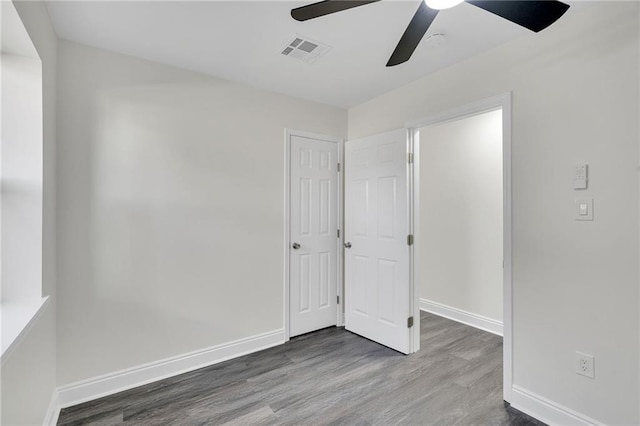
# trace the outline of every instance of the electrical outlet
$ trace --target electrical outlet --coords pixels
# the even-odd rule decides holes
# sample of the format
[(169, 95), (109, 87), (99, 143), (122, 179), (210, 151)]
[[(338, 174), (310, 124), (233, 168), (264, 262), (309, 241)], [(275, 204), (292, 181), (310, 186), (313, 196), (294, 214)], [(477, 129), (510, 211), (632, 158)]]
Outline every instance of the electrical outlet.
[(593, 379), (595, 378), (594, 365), (594, 356), (582, 353), (578, 351), (576, 353), (576, 373)]

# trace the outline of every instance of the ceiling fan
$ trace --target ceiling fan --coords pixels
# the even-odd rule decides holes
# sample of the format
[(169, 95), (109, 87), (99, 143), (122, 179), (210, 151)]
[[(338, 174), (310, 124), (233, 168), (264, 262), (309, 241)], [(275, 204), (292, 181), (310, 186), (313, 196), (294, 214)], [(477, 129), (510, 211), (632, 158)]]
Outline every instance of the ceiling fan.
[[(539, 32), (552, 24), (562, 16), (570, 6), (558, 0), (464, 0), (468, 3), (506, 19), (535, 32)], [(419, 6), (386, 65), (390, 67), (406, 62), (411, 56), (421, 40), (436, 17), (440, 10), (451, 8), (463, 2), (463, 0), (420, 0)], [(381, 0), (326, 0), (295, 8), (291, 10), (291, 16), (298, 21), (305, 21), (311, 19), (376, 2)]]

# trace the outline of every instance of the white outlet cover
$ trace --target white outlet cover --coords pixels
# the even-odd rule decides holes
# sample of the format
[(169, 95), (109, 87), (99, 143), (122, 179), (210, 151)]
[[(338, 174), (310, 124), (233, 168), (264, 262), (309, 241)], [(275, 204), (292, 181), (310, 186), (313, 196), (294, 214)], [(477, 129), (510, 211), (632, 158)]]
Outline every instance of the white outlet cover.
[(576, 354), (576, 373), (580, 375), (594, 379), (595, 377), (595, 365), (594, 356), (577, 351)]

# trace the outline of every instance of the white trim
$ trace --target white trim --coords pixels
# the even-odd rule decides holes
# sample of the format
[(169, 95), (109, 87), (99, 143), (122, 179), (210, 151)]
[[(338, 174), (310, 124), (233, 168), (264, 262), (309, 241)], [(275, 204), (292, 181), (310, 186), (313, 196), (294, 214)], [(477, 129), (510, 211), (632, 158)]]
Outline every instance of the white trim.
[(337, 238), (337, 289), (336, 293), (340, 299), (340, 303), (337, 307), (336, 326), (344, 326), (344, 319), (343, 274), (343, 247), (342, 243), (344, 235), (343, 206), (343, 186), (344, 166), (343, 161), (344, 139), (327, 135), (285, 128), (284, 186), (285, 190), (284, 205), (284, 269), (283, 310), (284, 308), (283, 321), (284, 337), (285, 341), (290, 341), (290, 303), (289, 299), (290, 281), (289, 249), (290, 239), (290, 195), (291, 157), (291, 136), (296, 136), (330, 142), (337, 144), (338, 156), (338, 161), (341, 165), (341, 169), (338, 173), (338, 192), (337, 196), (338, 200), (337, 207), (338, 227), (340, 231), (340, 238)]
[(337, 283), (337, 292), (340, 302), (337, 307), (337, 326), (340, 327), (344, 326), (345, 311), (344, 288), (344, 237), (345, 233), (344, 220), (344, 171), (345, 167), (344, 154), (344, 139), (340, 139), (338, 143), (338, 156), (341, 167), (338, 173), (338, 227), (340, 231), (340, 236), (337, 240), (338, 247), (337, 256), (337, 268), (338, 272)]
[(421, 298), (420, 301), (420, 309), (427, 312), (459, 322), (500, 336), (503, 336), (503, 323), (497, 320), (449, 306), (425, 299)]
[(405, 127), (412, 129), (417, 129), (435, 124), (441, 124), (480, 114), (501, 108), (504, 109), (506, 104), (510, 104), (511, 94), (509, 92), (504, 94), (485, 99), (445, 111), (426, 118), (410, 121), (405, 124)]
[(285, 128), (284, 166), (284, 221), (283, 226), (284, 232), (283, 249), (284, 265), (283, 306), (283, 318), (284, 340), (289, 342), (290, 338), (290, 305), (289, 297), (290, 281), (290, 259), (289, 254), (290, 232), (290, 184), (291, 166), (290, 162), (291, 152), (291, 136), (296, 132)]
[(503, 195), (504, 199), (503, 208), (503, 399), (508, 402), (511, 400), (511, 392), (513, 384), (513, 317), (512, 248), (512, 176), (511, 172), (512, 160), (511, 156), (512, 136), (512, 112), (511, 93), (509, 92), (495, 99), (502, 106), (503, 139)]
[(534, 393), (518, 386), (514, 385), (512, 391), (512, 397), (511, 406), (516, 409), (525, 413), (545, 423), (552, 425), (578, 425), (603, 426), (604, 424), (594, 419)]
[(26, 334), (40, 316), (49, 300), (49, 296), (34, 300), (30, 303), (7, 303), (0, 305), (1, 329), (1, 347), (0, 363), (4, 363), (9, 357), (12, 351)]
[(58, 403), (58, 393), (57, 389), (54, 389), (43, 423), (43, 426), (55, 426), (57, 423), (61, 409)]
[(284, 343), (284, 330), (279, 329), (197, 351), (134, 367), (59, 387), (58, 392), (58, 406), (63, 408), (102, 397), (191, 371), (275, 346)]
[(409, 206), (408, 210), (409, 216), (409, 234), (414, 235), (414, 241), (413, 245), (409, 247), (410, 254), (409, 259), (410, 271), (409, 269), (410, 289), (410, 312), (414, 319), (414, 324), (410, 336), (410, 353), (414, 353), (420, 350), (420, 299), (419, 288), (417, 284), (419, 281), (419, 269), (416, 265), (416, 259), (419, 259), (418, 243), (416, 245), (416, 236), (419, 235), (419, 224), (420, 210), (419, 206), (420, 198), (420, 189), (419, 158), (419, 135), (413, 129), (407, 128), (407, 138), (409, 147), (408, 151), (412, 156), (413, 161), (408, 166), (408, 194)]
[[(504, 263), (503, 272), (503, 399), (510, 403), (513, 380), (513, 331), (512, 327), (513, 319), (512, 280), (512, 211), (511, 156), (512, 134), (512, 112), (511, 91), (500, 95), (475, 102), (422, 119), (408, 122), (404, 126), (416, 133), (419, 128), (435, 124), (440, 124), (494, 110), (501, 108), (503, 117), (503, 244), (503, 259)], [(419, 238), (416, 238), (414, 252), (419, 251)], [(414, 276), (419, 289), (418, 276), (414, 270)], [(416, 233), (419, 229), (419, 220), (416, 220)], [(415, 138), (418, 148), (420, 144), (419, 138)], [(419, 198), (416, 207), (420, 209)], [(415, 169), (420, 169), (416, 164)], [(418, 185), (415, 191), (419, 191)]]

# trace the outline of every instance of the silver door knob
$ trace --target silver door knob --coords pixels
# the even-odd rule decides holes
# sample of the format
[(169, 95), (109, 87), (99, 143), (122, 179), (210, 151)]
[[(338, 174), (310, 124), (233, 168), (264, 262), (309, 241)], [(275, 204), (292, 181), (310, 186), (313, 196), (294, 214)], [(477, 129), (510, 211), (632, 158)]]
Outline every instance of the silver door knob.
[(352, 247), (352, 244), (350, 242), (346, 242), (345, 244), (344, 242), (344, 247), (348, 249)]
[(292, 246), (292, 248), (296, 250), (300, 248), (300, 244), (298, 243), (293, 243)]

